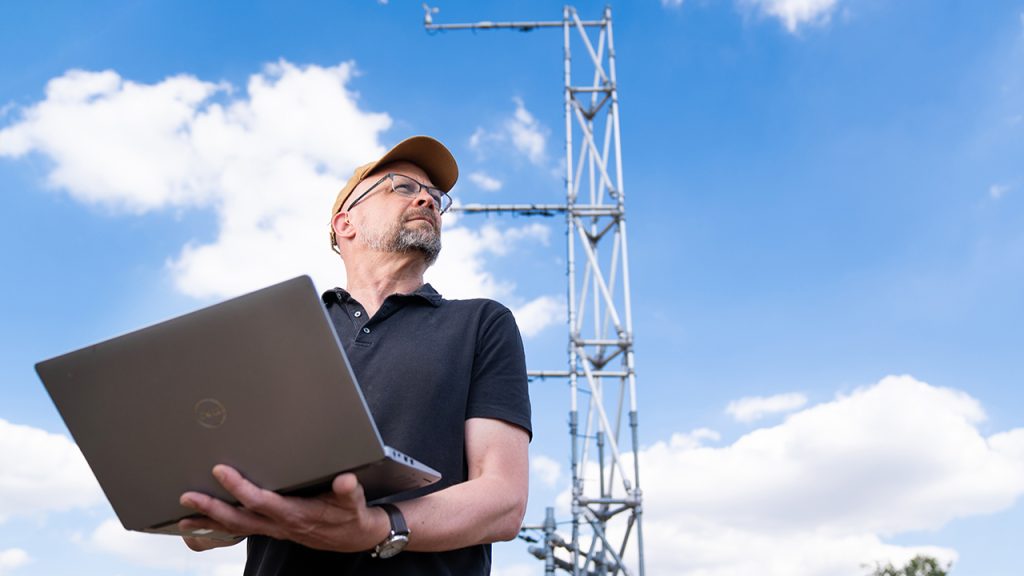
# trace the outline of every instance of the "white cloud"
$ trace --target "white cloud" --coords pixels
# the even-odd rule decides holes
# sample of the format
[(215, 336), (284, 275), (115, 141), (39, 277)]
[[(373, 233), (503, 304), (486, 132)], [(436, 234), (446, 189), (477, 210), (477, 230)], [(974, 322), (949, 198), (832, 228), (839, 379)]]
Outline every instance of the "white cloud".
[(995, 434), (988, 438), (989, 445), (994, 451), (1003, 455), (1013, 461), (1024, 463), (1024, 428), (1019, 428), (1007, 432)]
[(674, 449), (695, 449), (704, 445), (706, 440), (717, 441), (721, 438), (719, 433), (713, 430), (706, 428), (700, 428), (687, 433), (677, 433), (673, 434), (670, 440), (670, 446)]
[(556, 324), (565, 324), (567, 317), (566, 306), (561, 298), (550, 296), (541, 296), (522, 306), (515, 308), (513, 312), (520, 330), (525, 339), (540, 333), (543, 329)]
[(515, 247), (518, 242), (525, 240), (533, 240), (547, 246), (550, 238), (550, 228), (546, 225), (535, 222), (528, 225), (507, 229), (499, 233), (496, 227), (486, 226), (480, 230), (486, 247), (490, 252), (500, 255), (506, 254)]
[(64, 435), (54, 434), (29, 426), (19, 425), (0, 419), (0, 461), (3, 465), (0, 469), (0, 523), (13, 515), (33, 515), (93, 506), (104, 501), (101, 490), (78, 447)]
[(219, 227), (215, 240), (209, 244), (190, 243), (168, 264), (179, 290), (194, 297), (229, 296), (300, 273), (311, 273), (325, 284), (335, 284), (341, 269), (326, 244), (329, 206), (347, 171), (383, 149), (378, 137), (392, 123), (387, 114), (364, 112), (346, 86), (354, 71), (352, 62), (329, 68), (315, 66), (299, 67), (282, 60), (251, 76), (244, 97), (231, 97), (229, 87), (202, 81), (190, 76), (176, 76), (148, 86), (124, 80), (115, 72), (71, 71), (48, 82), (46, 99), (24, 110), (20, 121), (0, 132), (0, 154), (18, 156), (33, 151), (46, 155), (55, 162), (48, 181), (83, 202), (136, 213), (182, 206), (208, 206), (217, 212)]
[(739, 0), (740, 5), (765, 16), (777, 18), (790, 33), (796, 33), (801, 26), (808, 25), (823, 25), (829, 22), (838, 5), (839, 0)]
[(1005, 194), (1011, 190), (1010, 186), (1003, 185), (999, 184), (992, 184), (989, 189), (989, 194), (992, 199), (998, 200), (1002, 198)]
[(561, 477), (561, 464), (553, 459), (543, 455), (539, 455), (531, 458), (531, 473), (536, 478), (544, 485), (548, 487), (555, 487), (558, 483)]
[(483, 127), (477, 127), (469, 138), (468, 143), (469, 147), (474, 150), (479, 150), (484, 146), (486, 141), (492, 137)]
[(662, 6), (668, 8), (678, 8), (682, 6), (685, 0), (661, 0)]
[(68, 190), (74, 198), (84, 202), (110, 205), (121, 210), (142, 212), (166, 205), (198, 205), (210, 201), (208, 172), (195, 170), (195, 152), (189, 141), (189, 130), (195, 119), (196, 105), (218, 93), (218, 86), (186, 76), (171, 77), (156, 85), (142, 85), (123, 81), (114, 71), (92, 72), (73, 70), (47, 84), (45, 101), (23, 111), (21, 122), (0, 132), (0, 154), (18, 157), (30, 151), (41, 152), (53, 159), (55, 165), (49, 176), (50, 185)]
[[(677, 523), (654, 520), (646, 523), (644, 528), (648, 572), (689, 576), (737, 576), (753, 574), (769, 576), (864, 576), (876, 563), (901, 565), (914, 556), (920, 554), (938, 558), (942, 563), (955, 562), (957, 556), (954, 551), (936, 546), (899, 546), (886, 544), (874, 535), (835, 535), (827, 533), (779, 534), (732, 529), (725, 527), (693, 523), (682, 529)], [(650, 508), (645, 505), (645, 517)]]
[(545, 151), (548, 132), (533, 116), (526, 108), (521, 98), (515, 98), (516, 109), (512, 118), (506, 121), (505, 127), (510, 135), (515, 148), (522, 153), (533, 163), (539, 165), (543, 164), (546, 156)]
[(945, 561), (956, 561), (956, 551), (940, 547), (893, 545), (884, 540), (901, 533), (935, 530), (958, 518), (992, 513), (1012, 507), (1024, 493), (1024, 427), (984, 437), (978, 427), (986, 417), (980, 403), (963, 392), (932, 386), (908, 376), (890, 376), (875, 384), (791, 415), (780, 425), (754, 430), (724, 447), (708, 447), (692, 440), (694, 436), (714, 437), (709, 431), (674, 436), (670, 442), (659, 442), (641, 451), (647, 569), (651, 572), (689, 576), (736, 576), (754, 573), (769, 576), (862, 576), (874, 562), (901, 564), (919, 552)]
[(502, 566), (494, 565), (490, 576), (534, 576), (539, 573), (539, 570), (544, 570), (539, 561), (532, 564), (517, 564), (506, 566)]
[(30, 562), (31, 560), (28, 554), (24, 550), (17, 548), (10, 548), (12, 549), (0, 550), (0, 576), (12, 573), (16, 569)]
[(791, 412), (806, 405), (807, 399), (803, 394), (795, 393), (788, 393), (765, 397), (746, 397), (730, 402), (726, 408), (726, 413), (732, 416), (738, 421), (746, 423), (752, 422), (772, 414)]
[(469, 147), (483, 155), (491, 148), (495, 146), (510, 146), (512, 150), (523, 156), (534, 165), (543, 166), (547, 163), (547, 142), (550, 130), (539, 122), (527, 109), (524, 102), (520, 97), (513, 98), (516, 107), (511, 117), (505, 119), (499, 128), (490, 131), (479, 126), (469, 138)]
[(179, 537), (126, 531), (116, 520), (110, 519), (99, 525), (93, 532), (87, 543), (94, 548), (113, 555), (130, 564), (148, 569), (165, 569), (185, 572), (199, 576), (218, 576), (230, 574), (241, 574), (245, 563), (246, 547), (244, 542), (230, 547), (220, 548), (199, 553), (189, 550)]
[[(188, 243), (165, 263), (179, 291), (198, 298), (223, 298), (300, 274), (310, 274), (321, 288), (343, 284), (344, 266), (328, 246), (328, 216), (335, 194), (354, 167), (385, 151), (380, 135), (393, 123), (387, 114), (365, 111), (348, 85), (355, 72), (351, 61), (334, 67), (298, 66), (282, 60), (251, 76), (242, 95), (229, 86), (182, 75), (148, 85), (125, 80), (115, 72), (70, 71), (48, 83), (45, 99), (20, 111), (17, 121), (0, 131), (0, 155), (17, 157), (34, 151), (54, 161), (48, 182), (77, 200), (125, 214), (196, 206), (216, 212), (218, 227), (213, 241)], [(456, 215), (446, 215), (444, 251), (428, 277), (449, 297), (510, 297), (513, 285), (499, 280), (487, 269), (487, 256), (504, 254), (515, 243), (532, 237), (546, 243), (548, 229), (536, 226), (499, 230), (492, 226), (478, 231), (456, 225)], [(531, 154), (543, 153), (543, 140), (533, 134), (539, 128), (520, 102), (508, 140)], [(501, 184), (481, 173), (474, 180), (483, 187)]]
[(469, 180), (475, 184), (479, 188), (485, 191), (496, 191), (501, 189), (503, 185), (501, 181), (481, 171), (477, 171), (469, 174), (468, 176)]
[[(538, 223), (502, 229), (490, 224), (475, 230), (458, 225), (460, 215), (448, 213), (443, 224), (443, 248), (437, 263), (427, 271), (426, 278), (445, 298), (465, 298), (484, 297), (502, 300), (513, 299), (514, 283), (499, 280), (486, 270), (486, 257), (490, 255), (501, 256), (509, 253), (523, 242), (538, 242), (547, 246), (551, 230), (546, 226)], [(526, 338), (536, 335), (546, 327), (564, 321), (564, 308), (559, 297), (542, 295), (518, 307), (511, 306), (522, 334)]]
[(447, 298), (487, 297), (498, 298), (510, 295), (515, 285), (500, 281), (485, 271), (485, 256), (490, 255), (503, 255), (513, 248), (517, 242), (530, 239), (546, 242), (546, 234), (532, 226), (503, 230), (491, 225), (486, 225), (477, 230), (470, 229), (458, 225), (460, 215), (449, 213), (444, 216), (442, 239), (443, 247), (437, 263), (427, 271), (427, 279)]

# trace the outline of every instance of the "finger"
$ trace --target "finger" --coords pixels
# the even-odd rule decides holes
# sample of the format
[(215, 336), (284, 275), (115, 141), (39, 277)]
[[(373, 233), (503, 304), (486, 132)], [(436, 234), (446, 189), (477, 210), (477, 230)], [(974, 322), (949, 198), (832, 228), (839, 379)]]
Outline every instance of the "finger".
[(213, 468), (213, 475), (223, 487), (237, 499), (242, 506), (261, 515), (276, 519), (280, 519), (290, 511), (284, 497), (274, 492), (263, 489), (250, 482), (232, 467), (224, 465), (218, 465)]
[(179, 498), (179, 502), (182, 506), (193, 509), (202, 514), (206, 514), (214, 506), (216, 502), (222, 502), (215, 498), (200, 492), (191, 492), (186, 492)]
[(196, 518), (186, 519), (190, 522), (203, 523), (203, 527), (215, 526), (218, 531), (233, 534), (263, 534), (272, 536), (273, 524), (264, 517), (252, 512), (198, 492), (187, 492), (179, 499), (182, 505), (195, 510), (202, 514), (206, 518)]
[[(279, 539), (289, 539), (289, 534), (293, 531), (303, 532), (308, 530), (310, 519), (323, 517), (325, 502), (295, 497), (287, 497), (259, 487), (245, 479), (237, 470), (225, 465), (216, 465), (213, 470), (214, 477), (241, 503), (242, 508), (234, 507), (207, 512), (209, 516), (213, 517), (239, 533), (239, 528), (247, 529), (254, 533), (264, 534)], [(210, 509), (219, 508), (216, 502), (210, 504)]]
[(212, 519), (205, 517), (192, 517), (180, 520), (177, 525), (179, 532), (184, 535), (192, 537), (205, 537), (212, 533), (217, 533), (221, 535), (232, 534), (227, 527)]
[(340, 506), (351, 508), (365, 506), (365, 497), (363, 489), (355, 474), (349, 473), (345, 473), (335, 477), (332, 483), (332, 490), (335, 502)]

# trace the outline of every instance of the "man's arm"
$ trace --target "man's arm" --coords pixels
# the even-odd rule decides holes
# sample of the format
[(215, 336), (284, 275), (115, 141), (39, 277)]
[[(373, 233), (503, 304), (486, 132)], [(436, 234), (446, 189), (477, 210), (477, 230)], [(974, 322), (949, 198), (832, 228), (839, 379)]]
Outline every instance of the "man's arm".
[(477, 418), (466, 421), (466, 454), (468, 465), (468, 481), (411, 501), (398, 503), (410, 526), (411, 535), (408, 549), (418, 551), (437, 551), (450, 550), (472, 545), (512, 539), (518, 534), (526, 509), (528, 490), (528, 434), (523, 429), (499, 420)]
[[(500, 420), (473, 418), (465, 422), (468, 481), (423, 497), (398, 503), (411, 530), (408, 549), (418, 551), (441, 551), (514, 538), (524, 516), (528, 491), (528, 435), (525, 430)], [(189, 492), (182, 496), (181, 503), (203, 514), (206, 518), (183, 520), (180, 526), (187, 531), (206, 528), (238, 535), (262, 534), (278, 539), (291, 540), (312, 548), (349, 552), (368, 550), (385, 539), (390, 530), (386, 512), (376, 507), (367, 507), (362, 488), (351, 473), (335, 477), (330, 493), (308, 498), (283, 496), (257, 487), (226, 465), (214, 468), (214, 476), (243, 505), (238, 507), (199, 493)], [(218, 546), (212, 540), (200, 538), (185, 538), (189, 547), (198, 550)]]

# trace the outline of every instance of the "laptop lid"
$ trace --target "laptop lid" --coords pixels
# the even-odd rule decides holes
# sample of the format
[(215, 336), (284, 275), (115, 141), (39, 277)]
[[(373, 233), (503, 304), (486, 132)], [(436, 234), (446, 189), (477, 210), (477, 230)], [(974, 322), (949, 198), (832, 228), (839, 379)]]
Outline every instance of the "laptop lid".
[(231, 502), (236, 502), (213, 478), (210, 471), (217, 462), (231, 465), (256, 484), (271, 491), (290, 492), (324, 485), (342, 471), (357, 471), (370, 499), (426, 485), (440, 478), (438, 472), (384, 446), (338, 338), (309, 276), (302, 276), (161, 323), (38, 363), (35, 369), (123, 525), (132, 530), (151, 530), (195, 513), (177, 504), (179, 496), (188, 489), (203, 492)]

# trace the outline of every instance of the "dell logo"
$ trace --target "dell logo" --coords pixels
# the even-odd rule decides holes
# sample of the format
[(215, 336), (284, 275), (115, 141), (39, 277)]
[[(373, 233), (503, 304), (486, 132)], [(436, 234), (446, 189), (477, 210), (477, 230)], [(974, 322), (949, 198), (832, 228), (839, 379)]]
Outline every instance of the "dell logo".
[(194, 411), (197, 422), (203, 427), (212, 429), (217, 428), (223, 425), (226, 419), (226, 409), (218, 400), (211, 398), (207, 398), (199, 401), (195, 404)]

